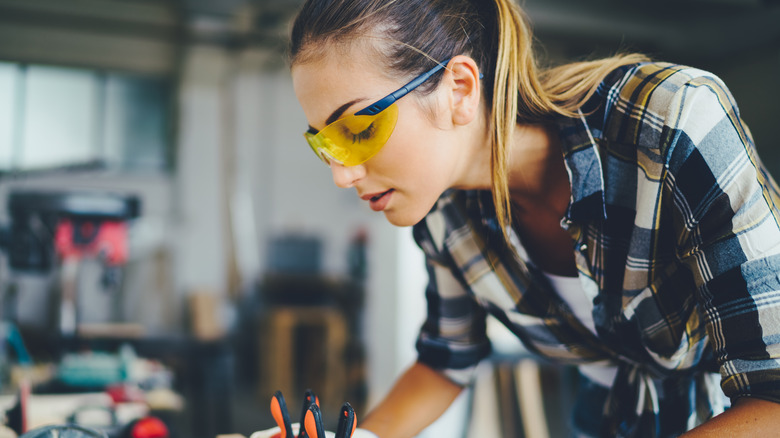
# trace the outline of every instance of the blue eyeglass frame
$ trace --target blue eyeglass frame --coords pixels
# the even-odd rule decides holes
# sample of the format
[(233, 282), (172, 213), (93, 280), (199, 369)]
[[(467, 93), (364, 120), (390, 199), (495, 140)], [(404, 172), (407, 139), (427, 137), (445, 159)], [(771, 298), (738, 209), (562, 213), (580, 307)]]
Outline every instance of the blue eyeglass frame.
[(375, 115), (384, 110), (398, 100), (412, 91), (426, 81), (436, 73), (446, 67), (451, 59), (451, 58), (439, 63), (430, 70), (418, 76), (397, 90), (357, 112), (353, 115)]
[[(397, 90), (362, 109), (353, 115), (375, 115), (386, 109), (395, 102), (415, 89), (439, 71), (446, 68), (451, 58), (439, 63), (428, 71), (423, 73), (406, 84)], [(319, 132), (311, 128), (307, 132), (315, 135)], [(479, 72), (479, 79), (483, 79), (483, 74)]]

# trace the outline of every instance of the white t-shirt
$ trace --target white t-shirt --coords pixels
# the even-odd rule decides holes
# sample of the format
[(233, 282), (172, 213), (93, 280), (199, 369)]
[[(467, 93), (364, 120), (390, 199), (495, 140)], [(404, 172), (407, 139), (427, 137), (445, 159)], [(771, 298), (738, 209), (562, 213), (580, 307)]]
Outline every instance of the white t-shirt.
[[(592, 315), (593, 309), (593, 300), (596, 296), (590, 296), (582, 286), (579, 277), (566, 277), (543, 272), (553, 288), (570, 308), (573, 312), (576, 318), (582, 322), (590, 331), (596, 334), (595, 323)], [(617, 372), (617, 367), (613, 365), (606, 365), (595, 363), (593, 364), (584, 364), (579, 366), (579, 371), (594, 382), (606, 387), (611, 387)]]

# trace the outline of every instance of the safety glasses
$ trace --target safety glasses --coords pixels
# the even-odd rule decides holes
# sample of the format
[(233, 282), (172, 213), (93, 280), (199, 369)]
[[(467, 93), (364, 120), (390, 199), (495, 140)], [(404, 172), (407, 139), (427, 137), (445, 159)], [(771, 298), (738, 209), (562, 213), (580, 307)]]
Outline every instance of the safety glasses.
[(392, 93), (355, 113), (341, 118), (330, 124), (318, 132), (312, 128), (304, 134), (311, 148), (326, 164), (335, 161), (345, 166), (353, 166), (363, 163), (376, 154), (386, 143), (394, 130), (398, 117), (398, 108), (395, 102), (419, 86), (448, 64), (448, 59), (422, 74)]

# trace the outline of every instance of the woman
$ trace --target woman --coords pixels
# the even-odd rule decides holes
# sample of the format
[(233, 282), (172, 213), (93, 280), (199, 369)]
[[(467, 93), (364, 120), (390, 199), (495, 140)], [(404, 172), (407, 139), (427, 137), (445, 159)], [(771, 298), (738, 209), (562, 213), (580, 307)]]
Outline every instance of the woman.
[(417, 342), (419, 358), (360, 426), (382, 437), (411, 437), (438, 417), (470, 380), (474, 367), (491, 349), (485, 334), (485, 314), (496, 316), (532, 350), (547, 358), (579, 364), (583, 381), (572, 426), (580, 436), (700, 436), (772, 436), (780, 425), (780, 348), (780, 191), (761, 163), (732, 98), (719, 79), (706, 72), (682, 66), (651, 62), (637, 54), (538, 70), (531, 46), (532, 36), (520, 10), (509, 0), (308, 0), (297, 18), (292, 32), (291, 59), (294, 89), (310, 125), (306, 136), (315, 153), (330, 166), (337, 186), (356, 189), (359, 196), (396, 226), (414, 226), (414, 237), (425, 253), (430, 282), (427, 289), (428, 315)]

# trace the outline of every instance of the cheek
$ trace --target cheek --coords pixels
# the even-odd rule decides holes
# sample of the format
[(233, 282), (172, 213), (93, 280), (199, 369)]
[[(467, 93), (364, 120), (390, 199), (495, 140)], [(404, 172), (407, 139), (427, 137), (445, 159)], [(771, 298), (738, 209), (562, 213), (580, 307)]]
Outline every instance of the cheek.
[(383, 167), (385, 171), (390, 173), (393, 179), (397, 179), (397, 183), (402, 185), (419, 187), (422, 179), (437, 167), (434, 143), (435, 139), (427, 130), (416, 127), (406, 127), (408, 128), (394, 133), (393, 137), (386, 147), (387, 152), (383, 158)]
[(383, 168), (377, 170), (390, 179), (390, 184), (397, 190), (395, 203), (386, 213), (387, 219), (393, 224), (399, 226), (408, 226), (417, 223), (428, 213), (440, 196), (450, 185), (452, 175), (446, 151), (447, 147), (441, 136), (435, 134), (442, 132), (435, 129), (411, 130), (400, 132), (393, 144), (388, 144), (387, 160), (383, 160)]
[(401, 169), (403, 175), (411, 177), (419, 174), (418, 170), (421, 169), (428, 173), (443, 165), (442, 158), (442, 153), (446, 151), (444, 139), (444, 131), (436, 127), (435, 121), (432, 121), (430, 116), (412, 105), (407, 105), (400, 113), (396, 128), (387, 145), (388, 153), (388, 160)]

